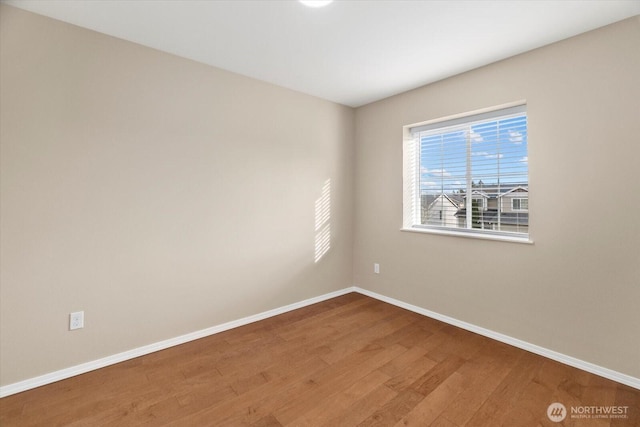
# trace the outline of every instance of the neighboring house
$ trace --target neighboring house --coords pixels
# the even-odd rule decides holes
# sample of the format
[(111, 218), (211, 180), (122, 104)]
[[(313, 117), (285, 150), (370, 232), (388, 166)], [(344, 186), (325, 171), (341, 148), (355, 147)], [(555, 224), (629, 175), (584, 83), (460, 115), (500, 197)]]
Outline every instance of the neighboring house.
[[(473, 219), (475, 228), (527, 233), (528, 229), (528, 184), (511, 184), (498, 187), (494, 185), (482, 185), (482, 189), (472, 191), (473, 200), (478, 207)], [(455, 215), (458, 220), (458, 227), (463, 227), (466, 220), (466, 196), (463, 196), (464, 201)]]
[[(473, 218), (473, 228), (486, 229), (501, 231), (528, 233), (528, 184), (516, 184), (488, 185), (479, 183), (472, 193), (472, 198), (474, 207)], [(466, 216), (466, 196), (462, 193), (422, 194), (421, 199), (422, 210), (421, 214), (422, 224), (434, 226), (465, 228)]]
[(457, 195), (437, 194), (439, 195), (422, 195), (422, 224), (429, 225), (451, 227), (458, 227), (458, 219), (456, 215), (463, 203), (463, 198)]

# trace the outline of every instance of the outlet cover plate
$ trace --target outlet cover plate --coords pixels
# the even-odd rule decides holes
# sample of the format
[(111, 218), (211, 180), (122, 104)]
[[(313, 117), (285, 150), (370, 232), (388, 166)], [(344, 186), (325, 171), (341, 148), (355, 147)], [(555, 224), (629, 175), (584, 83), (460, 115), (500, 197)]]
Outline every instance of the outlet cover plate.
[(73, 330), (80, 329), (84, 327), (84, 311), (78, 311), (80, 312), (76, 312), (70, 313), (69, 318), (69, 330)]

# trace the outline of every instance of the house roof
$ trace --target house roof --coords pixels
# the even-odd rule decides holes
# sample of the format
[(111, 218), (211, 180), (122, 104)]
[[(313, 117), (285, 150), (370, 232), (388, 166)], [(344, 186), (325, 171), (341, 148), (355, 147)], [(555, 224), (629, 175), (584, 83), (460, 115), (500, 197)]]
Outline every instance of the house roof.
[[(488, 198), (498, 198), (516, 191), (523, 191), (528, 192), (528, 183), (508, 183), (499, 185), (495, 184), (482, 184), (478, 187), (474, 187), (471, 195), (479, 195)], [(422, 196), (423, 204), (429, 206), (438, 198), (443, 195), (448, 198), (451, 203), (459, 205), (464, 202), (466, 195), (463, 193), (458, 194), (448, 193), (423, 193)]]
[[(526, 212), (502, 212), (500, 216), (500, 223), (503, 225), (519, 225), (524, 226), (528, 225), (528, 220), (529, 214)], [(495, 209), (490, 209), (482, 212), (481, 218), (485, 224), (498, 224), (498, 211)], [(461, 217), (466, 216), (466, 208), (462, 208), (455, 213), (455, 217)]]
[[(507, 213), (502, 213), (500, 219), (500, 223), (504, 225), (528, 225), (528, 218), (529, 214), (520, 212), (509, 212)], [(492, 212), (492, 215), (488, 217), (485, 214), (485, 223), (494, 224), (498, 224), (498, 216), (497, 212)]]
[(477, 192), (481, 194), (485, 194), (489, 197), (498, 197), (501, 195), (515, 191), (518, 189), (528, 191), (528, 183), (501, 183), (500, 185), (496, 184), (477, 184), (473, 189), (473, 193)]
[(443, 197), (450, 203), (455, 207), (458, 208), (463, 201), (463, 198), (457, 195), (441, 193), (442, 194), (426, 194), (422, 196), (423, 198), (424, 205), (428, 206), (428, 209), (431, 209), (432, 205), (439, 199)]
[[(472, 193), (472, 197), (475, 195), (479, 195), (486, 198), (490, 198), (491, 196), (487, 193), (483, 191), (475, 190), (473, 190)], [(462, 196), (462, 198), (466, 198), (466, 194), (465, 196)]]
[(498, 197), (502, 197), (513, 192), (519, 191), (523, 191), (528, 193), (528, 187), (518, 186), (497, 196)]

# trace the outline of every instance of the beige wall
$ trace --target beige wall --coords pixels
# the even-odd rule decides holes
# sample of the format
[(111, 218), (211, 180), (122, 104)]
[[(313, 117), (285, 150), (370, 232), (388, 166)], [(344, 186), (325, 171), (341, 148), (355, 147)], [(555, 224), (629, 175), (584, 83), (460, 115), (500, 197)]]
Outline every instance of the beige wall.
[[(348, 287), (352, 282), (352, 217), (354, 110), (2, 5), (0, 10), (1, 88), (1, 192), (0, 385), (15, 382)], [(315, 203), (328, 179), (331, 186), (331, 249), (315, 264)], [(85, 310), (86, 328), (67, 332), (69, 311)]]
[[(409, 92), (357, 109), (356, 114), (356, 191), (354, 284), (361, 287), (636, 377), (640, 377), (640, 202), (638, 180), (640, 120), (640, 16)], [(530, 232), (535, 244), (531, 245), (402, 232), (402, 126), (515, 101), (527, 99), (529, 123), (530, 203)], [(380, 263), (380, 275), (373, 275), (373, 262)], [(487, 274), (476, 274), (479, 268)]]
[[(2, 5), (0, 9), (0, 195), (0, 385), (5, 385), (340, 289), (352, 284), (640, 378), (640, 314), (640, 233), (636, 165), (640, 156), (640, 85), (639, 17), (360, 108), (354, 110)], [(526, 98), (529, 114), (531, 235), (534, 246), (402, 232), (402, 126)], [(315, 206), (328, 179), (331, 186), (331, 249), (315, 264)], [(68, 312), (85, 309), (87, 326), (81, 331), (67, 332)], [(381, 274), (373, 275), (373, 262), (381, 263)]]

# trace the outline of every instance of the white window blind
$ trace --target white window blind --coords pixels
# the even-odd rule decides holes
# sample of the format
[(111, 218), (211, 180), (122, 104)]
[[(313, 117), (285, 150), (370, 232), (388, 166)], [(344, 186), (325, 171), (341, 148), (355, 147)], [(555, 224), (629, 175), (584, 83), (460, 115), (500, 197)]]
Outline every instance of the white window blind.
[(524, 239), (528, 237), (529, 220), (528, 197), (529, 188), (528, 173), (527, 118), (525, 104), (512, 107), (410, 127), (404, 148), (404, 201), (404, 227), (511, 236)]

